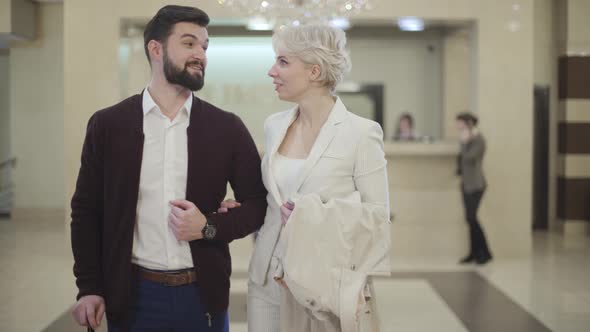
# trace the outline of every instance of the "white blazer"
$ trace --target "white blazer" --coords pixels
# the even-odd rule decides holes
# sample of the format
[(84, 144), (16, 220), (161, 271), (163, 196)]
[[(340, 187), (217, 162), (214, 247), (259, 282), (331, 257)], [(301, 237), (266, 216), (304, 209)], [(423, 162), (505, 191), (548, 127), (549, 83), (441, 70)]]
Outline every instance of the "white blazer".
[[(285, 229), (287, 240), (285, 255), (285, 280), (295, 293), (301, 290), (300, 294), (292, 293), (300, 303), (314, 312), (329, 311), (341, 318), (342, 323), (350, 317), (341, 317), (342, 313), (356, 308), (368, 275), (390, 273), (389, 254), (390, 248), (388, 179), (383, 148), (383, 133), (379, 124), (349, 112), (338, 97), (335, 105), (314, 144), (297, 180), (296, 193), (293, 197), (281, 197), (275, 180), (272, 174), (272, 156), (276, 153), (297, 113), (297, 107), (269, 116), (264, 125), (266, 153), (262, 161), (262, 178), (268, 193), (267, 198), (268, 206), (264, 224), (259, 232), (249, 270), (250, 280), (259, 285), (265, 284), (270, 261), (281, 231), (280, 206), (289, 199), (295, 202), (295, 209)], [(314, 294), (314, 289), (329, 290), (336, 281), (341, 287), (327, 298), (325, 290), (322, 294)], [(301, 215), (317, 227), (296, 227)], [(330, 267), (340, 271), (333, 277), (326, 275), (326, 263), (332, 260)], [(354, 308), (343, 308), (335, 302), (350, 301)], [(319, 255), (312, 250), (330, 249), (323, 255)], [(306, 235), (306, 228), (316, 233)], [(309, 287), (311, 282), (323, 285)], [(296, 273), (304, 269), (309, 273)]]

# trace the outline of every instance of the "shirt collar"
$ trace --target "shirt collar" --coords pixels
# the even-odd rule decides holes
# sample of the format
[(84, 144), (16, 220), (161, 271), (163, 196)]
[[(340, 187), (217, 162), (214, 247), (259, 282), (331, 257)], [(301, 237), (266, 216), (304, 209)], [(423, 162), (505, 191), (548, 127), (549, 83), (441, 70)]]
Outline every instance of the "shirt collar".
[[(144, 90), (142, 104), (143, 112), (144, 116), (150, 112), (153, 109), (157, 107), (159, 108), (158, 106), (153, 99), (147, 87)], [(186, 110), (188, 116), (190, 117), (192, 106), (193, 100), (193, 96), (192, 91), (191, 93), (188, 97), (183, 106)]]

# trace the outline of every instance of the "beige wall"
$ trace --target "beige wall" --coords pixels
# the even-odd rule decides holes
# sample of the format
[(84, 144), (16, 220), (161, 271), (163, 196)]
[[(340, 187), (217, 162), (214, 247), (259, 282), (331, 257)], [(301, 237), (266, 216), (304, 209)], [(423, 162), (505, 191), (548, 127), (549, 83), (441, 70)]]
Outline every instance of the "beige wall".
[(557, 59), (558, 53), (555, 26), (554, 0), (534, 0), (534, 82), (537, 84), (552, 85), (556, 84), (557, 74)]
[(473, 92), (475, 91), (473, 84), (473, 53), (475, 52), (473, 35), (475, 32), (472, 28), (465, 27), (461, 28), (452, 28), (448, 29), (443, 38), (443, 85), (443, 136), (446, 138), (456, 138), (455, 117), (458, 112), (469, 111), (473, 111), (475, 105), (471, 105)]
[[(532, 168), (532, 99), (533, 71), (532, 60), (533, 52), (532, 1), (521, 1), (520, 14), (515, 14), (512, 8), (513, 1), (477, 1), (479, 14), (477, 30), (476, 109), (481, 119), (482, 129), (488, 140), (488, 151), (484, 165), (489, 181), (489, 188), (484, 199), (481, 211), (483, 221), (488, 230), (491, 244), (496, 247), (497, 254), (529, 252), (531, 231)], [(516, 19), (520, 26), (515, 32), (510, 28)]]
[(9, 0), (0, 0), (0, 32), (5, 33), (11, 31), (11, 1)]
[(20, 38), (32, 39), (35, 37), (36, 25), (36, 5), (33, 1), (14, 0), (10, 0), (11, 4), (10, 5), (10, 32), (19, 37)]
[(9, 66), (10, 60), (9, 51), (6, 49), (0, 49), (0, 123), (0, 162), (7, 160), (10, 156), (10, 135), (11, 131), (10, 126), (10, 90), (9, 86), (10, 80), (10, 71)]
[[(64, 185), (64, 126), (63, 81), (64, 74), (63, 59), (63, 6), (59, 4), (44, 4), (39, 6), (39, 36), (34, 42), (13, 44), (10, 56), (11, 124), (12, 153), (19, 160), (14, 176), (16, 197), (15, 208), (63, 208), (66, 200)], [(86, 78), (77, 82), (81, 89), (91, 78)], [(87, 66), (93, 61), (88, 60)]]
[(588, 19), (588, 15), (590, 12), (590, 1), (586, 0), (567, 0), (567, 55), (590, 55), (590, 19)]
[[(417, 0), (378, 1), (377, 10), (364, 14), (363, 17), (388, 20), (398, 15), (421, 16), (436, 19), (452, 19), (473, 20), (477, 23), (475, 82), (475, 109), (482, 119), (482, 129), (487, 137), (489, 144), (485, 167), (490, 185), (483, 202), (481, 216), (497, 255), (518, 255), (530, 253), (531, 243), (532, 113), (531, 91), (533, 84), (533, 0), (501, 0), (497, 1), (479, 0), (455, 0), (439, 1)], [(164, 2), (159, 0), (99, 1), (80, 0), (65, 2), (64, 55), (65, 59), (65, 117), (66, 197), (71, 196), (77, 174), (80, 151), (87, 119), (97, 109), (114, 103), (119, 100), (120, 87), (118, 73), (117, 50), (119, 42), (119, 21), (125, 17), (151, 17)], [(217, 18), (233, 16), (230, 12), (222, 8), (213, 0), (199, 1), (199, 6)], [(194, 1), (184, 0), (177, 3), (195, 5)], [(513, 8), (514, 2), (521, 5), (516, 12)]]

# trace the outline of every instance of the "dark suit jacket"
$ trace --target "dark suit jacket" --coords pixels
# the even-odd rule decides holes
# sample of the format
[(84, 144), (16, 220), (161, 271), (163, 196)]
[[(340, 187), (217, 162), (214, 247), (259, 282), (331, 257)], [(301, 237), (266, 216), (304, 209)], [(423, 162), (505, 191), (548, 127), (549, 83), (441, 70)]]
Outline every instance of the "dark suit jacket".
[[(81, 165), (74, 195), (71, 202), (72, 212), (71, 233), (74, 258), (74, 272), (79, 290), (78, 297), (91, 294), (104, 296), (108, 318), (113, 321), (123, 321), (133, 300), (137, 274), (131, 263), (132, 248), (138, 196), (143, 147), (143, 122), (142, 95), (135, 95), (111, 107), (96, 112), (89, 121), (81, 159)], [(266, 210), (266, 191), (261, 181), (260, 158), (256, 147), (246, 127), (236, 115), (221, 110), (195, 97), (193, 101), (188, 130), (188, 168), (186, 192), (186, 199), (194, 203), (204, 214), (208, 214), (217, 224), (218, 231), (215, 241), (196, 240), (189, 243), (203, 298), (208, 311), (213, 315), (228, 309), (231, 265), (228, 243), (235, 239), (243, 237), (258, 229), (263, 223)], [(236, 199), (242, 203), (241, 208), (233, 210), (226, 214), (213, 214), (225, 196), (228, 181), (233, 188)]]

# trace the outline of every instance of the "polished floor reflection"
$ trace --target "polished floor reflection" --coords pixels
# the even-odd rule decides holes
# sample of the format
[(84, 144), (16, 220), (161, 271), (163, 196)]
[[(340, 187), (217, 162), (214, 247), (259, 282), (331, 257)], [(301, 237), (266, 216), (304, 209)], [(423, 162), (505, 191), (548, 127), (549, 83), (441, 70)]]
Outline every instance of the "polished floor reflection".
[[(587, 281), (590, 271), (590, 237), (569, 237), (565, 239), (559, 235), (540, 233), (534, 235), (533, 255), (527, 258), (511, 259), (499, 258), (485, 267), (457, 266), (454, 257), (430, 261), (426, 259), (415, 262), (397, 256), (392, 277), (375, 280), (382, 331), (494, 332), (498, 331), (539, 332), (553, 331), (576, 332), (590, 331), (590, 285)], [(3, 278), (0, 288), (0, 331), (82, 331), (73, 322), (68, 313), (75, 294), (74, 283), (71, 271), (71, 255), (68, 236), (61, 214), (35, 211), (26, 216), (0, 220), (0, 268)], [(252, 246), (249, 238), (231, 244), (235, 271), (232, 277), (232, 290), (230, 312), (232, 332), (246, 331), (246, 266)]]

